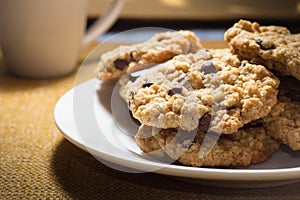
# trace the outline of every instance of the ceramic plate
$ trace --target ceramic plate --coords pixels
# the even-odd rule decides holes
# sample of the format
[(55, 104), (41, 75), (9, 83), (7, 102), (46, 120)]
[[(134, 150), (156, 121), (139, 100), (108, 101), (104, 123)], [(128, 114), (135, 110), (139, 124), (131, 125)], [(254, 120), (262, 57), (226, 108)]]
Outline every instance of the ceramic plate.
[(162, 174), (190, 182), (198, 183), (217, 186), (238, 187), (257, 187), (274, 186), (297, 182), (300, 178), (300, 152), (293, 152), (284, 146), (268, 160), (262, 164), (252, 165), (246, 168), (202, 168), (190, 167), (166, 163), (153, 159), (142, 152), (136, 144), (132, 136), (136, 132), (137, 128), (129, 116), (127, 107), (125, 103), (118, 94), (118, 85), (112, 82), (104, 83), (96, 79), (92, 79), (76, 86), (61, 97), (55, 106), (54, 115), (57, 126), (68, 140), (80, 148), (89, 152), (105, 164), (118, 170), (134, 173), (142, 173), (149, 172)]

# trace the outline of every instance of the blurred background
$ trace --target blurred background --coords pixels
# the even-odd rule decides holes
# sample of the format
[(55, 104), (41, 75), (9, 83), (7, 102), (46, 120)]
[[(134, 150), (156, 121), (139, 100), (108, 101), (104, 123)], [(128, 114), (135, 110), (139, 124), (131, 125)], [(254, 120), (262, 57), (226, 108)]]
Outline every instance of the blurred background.
[[(116, 31), (126, 30), (137, 27), (151, 26), (178, 29), (193, 29), (204, 28), (219, 29), (221, 30), (230, 27), (237, 20), (241, 18), (258, 21), (263, 24), (271, 24), (287, 26), (292, 32), (300, 32), (300, 0), (141, 0), (125, 0), (125, 4), (121, 13), (120, 18), (112, 29)], [(88, 25), (98, 16), (102, 13), (106, 5), (111, 0), (89, 0), (89, 21)]]

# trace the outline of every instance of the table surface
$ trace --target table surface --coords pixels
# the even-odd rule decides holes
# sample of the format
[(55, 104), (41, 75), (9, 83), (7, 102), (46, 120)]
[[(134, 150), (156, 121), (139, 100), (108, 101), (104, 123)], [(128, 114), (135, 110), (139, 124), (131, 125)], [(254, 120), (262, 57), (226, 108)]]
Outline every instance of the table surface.
[[(121, 172), (110, 168), (100, 162), (92, 156), (76, 147), (65, 139), (56, 126), (53, 117), (53, 109), (59, 97), (73, 87), (76, 79), (76, 72), (64, 77), (52, 79), (28, 79), (16, 77), (6, 72), (1, 61), (0, 70), (0, 194), (0, 199), (163, 199), (216, 199), (245, 200), (268, 199), (277, 200), (300, 199), (300, 183), (271, 188), (246, 189), (213, 187), (189, 183), (173, 179), (165, 176), (152, 173), (146, 173), (138, 174)], [(227, 46), (222, 42), (209, 41), (204, 42), (204, 46), (211, 48)], [(88, 75), (89, 67), (93, 68), (97, 58), (86, 67)], [(94, 46), (82, 53), (82, 59)], [(117, 44), (105, 44), (110, 47)], [(84, 79), (92, 78), (88, 76)]]

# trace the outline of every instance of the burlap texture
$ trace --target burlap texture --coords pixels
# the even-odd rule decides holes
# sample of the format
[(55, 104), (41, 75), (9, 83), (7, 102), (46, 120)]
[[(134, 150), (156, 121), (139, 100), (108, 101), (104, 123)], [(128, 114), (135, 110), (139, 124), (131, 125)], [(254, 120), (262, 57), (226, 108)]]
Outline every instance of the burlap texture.
[(53, 117), (53, 110), (56, 102), (60, 96), (73, 87), (76, 73), (62, 78), (37, 80), (18, 78), (4, 72), (1, 66), (0, 85), (0, 199), (104, 199), (155, 199), (168, 200), (172, 199), (239, 200), (249, 199), (254, 200), (277, 200), (300, 199), (300, 183), (273, 188), (247, 189), (240, 189), (218, 188), (192, 184), (161, 175), (150, 173), (137, 174), (120, 172), (104, 165), (92, 156), (76, 147), (65, 139), (56, 126)]

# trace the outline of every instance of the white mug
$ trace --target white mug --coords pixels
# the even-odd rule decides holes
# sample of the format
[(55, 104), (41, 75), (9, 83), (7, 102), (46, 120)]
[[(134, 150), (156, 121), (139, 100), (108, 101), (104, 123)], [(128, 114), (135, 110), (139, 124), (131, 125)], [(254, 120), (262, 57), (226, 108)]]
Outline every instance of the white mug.
[(0, 46), (2, 50), (7, 70), (17, 75), (25, 77), (44, 78), (61, 76), (70, 73), (75, 70), (79, 55), (81, 50), (110, 28), (117, 19), (123, 4), (123, 0), (112, 0), (106, 11), (103, 14), (89, 29), (85, 34), (86, 21), (87, 17), (88, 0), (1, 0), (0, 4)]

